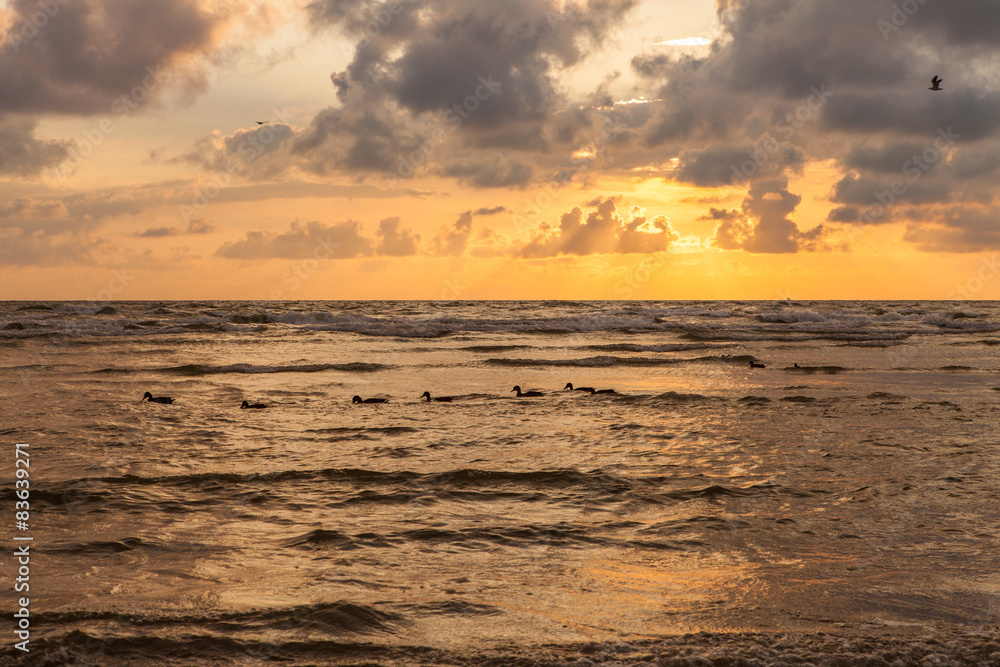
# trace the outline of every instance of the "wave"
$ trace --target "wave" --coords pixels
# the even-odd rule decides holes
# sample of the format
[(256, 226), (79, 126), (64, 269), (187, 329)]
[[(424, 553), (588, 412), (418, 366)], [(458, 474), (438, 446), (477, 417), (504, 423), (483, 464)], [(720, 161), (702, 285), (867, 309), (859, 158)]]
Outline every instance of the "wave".
[[(73, 302), (8, 307), (2, 326), (20, 324), (0, 333), (3, 337), (26, 337), (33, 335), (31, 322), (42, 319), (66, 335), (109, 336), (162, 334), (250, 332), (272, 329), (352, 333), (365, 336), (412, 338), (438, 338), (463, 333), (508, 333), (565, 335), (601, 332), (662, 333), (680, 336), (683, 342), (622, 344), (620, 348), (596, 348), (612, 352), (676, 352), (695, 348), (680, 347), (693, 342), (712, 342), (831, 340), (852, 343), (904, 340), (913, 335), (1000, 332), (1000, 324), (984, 313), (949, 310), (885, 309), (862, 305), (853, 308), (841, 306), (784, 307), (771, 311), (752, 304), (737, 303), (727, 308), (700, 307), (673, 303), (590, 302), (580, 303), (556, 302), (459, 303), (447, 307), (432, 302), (310, 302), (302, 308), (290, 308), (279, 303), (249, 306), (234, 302), (198, 303), (130, 302), (99, 303)], [(489, 352), (486, 347), (468, 350)]]
[(107, 621), (139, 627), (146, 626), (164, 627), (185, 626), (200, 630), (207, 628), (222, 632), (243, 631), (248, 632), (310, 630), (333, 634), (352, 634), (391, 633), (409, 622), (401, 615), (369, 606), (343, 601), (291, 607), (264, 609), (237, 612), (227, 611), (199, 614), (168, 614), (144, 615), (105, 611), (41, 612), (34, 616), (39, 623), (54, 627), (64, 627), (77, 624), (92, 624), (98, 621)]
[[(316, 639), (280, 632), (274, 637), (259, 633), (254, 637), (209, 635), (210, 621), (201, 626), (192, 618), (190, 631), (183, 635), (140, 631), (144, 618), (112, 613), (77, 622), (75, 613), (38, 613), (39, 623), (52, 630), (31, 641), (32, 664), (92, 664), (98, 650), (101, 664), (149, 664), (151, 654), (170, 664), (255, 664), (279, 659), (290, 664), (329, 664), (440, 665), (519, 665), (658, 664), (676, 667), (700, 667), (704, 665), (881, 664), (993, 664), (1000, 635), (996, 628), (934, 623), (930, 641), (931, 624), (874, 619), (848, 631), (825, 626), (819, 631), (791, 631), (702, 632), (655, 637), (617, 637), (610, 641), (537, 644), (537, 640), (516, 638), (485, 647), (474, 639), (457, 649), (395, 642), (377, 643), (366, 637), (361, 641)], [(415, 614), (495, 615), (491, 606), (452, 600), (395, 606)], [(382, 610), (354, 605), (343, 613), (380, 623), (390, 631), (405, 622), (397, 616), (373, 616), (368, 610), (386, 615)], [(297, 626), (312, 615), (309, 606), (288, 609), (285, 625), (277, 624), (276, 631)], [(0, 656), (13, 662), (24, 657), (9, 641)], [(109, 623), (108, 630), (65, 630), (81, 623)], [(117, 620), (133, 629), (127, 632), (114, 631), (112, 624)]]
[(782, 370), (789, 372), (800, 373), (809, 375), (814, 374), (837, 374), (845, 372), (851, 369), (838, 366), (798, 366), (796, 367), (787, 367)]
[(493, 358), (486, 360), (486, 364), (501, 366), (521, 367), (540, 366), (567, 367), (611, 367), (622, 366), (626, 367), (659, 366), (666, 366), (687, 363), (728, 363), (744, 365), (756, 359), (751, 355), (713, 356), (683, 359), (669, 358), (634, 357), (622, 357), (607, 355), (573, 359), (537, 359), (515, 358)]
[(140, 549), (162, 549), (160, 545), (145, 541), (137, 537), (129, 537), (118, 540), (106, 541), (76, 542), (71, 543), (63, 542), (50, 543), (37, 548), (41, 551), (49, 553), (63, 553), (77, 555), (97, 555), (118, 553)]
[(594, 345), (583, 346), (587, 349), (614, 352), (677, 352), (707, 349), (731, 349), (736, 345), (714, 344), (684, 343), (669, 344), (646, 345), (638, 344), (616, 344)]
[[(390, 366), (374, 363), (353, 362), (344, 364), (310, 364), (273, 366), (246, 364), (215, 365), (195, 364), (149, 369), (153, 371), (186, 376), (200, 376), (220, 374), (253, 374), (276, 373), (314, 373), (332, 370), (336, 371), (354, 373), (366, 373), (384, 370)], [(133, 372), (132, 370), (112, 369), (104, 369), (94, 372)]]
[(690, 394), (678, 393), (673, 391), (669, 391), (664, 393), (654, 396), (652, 400), (660, 402), (689, 404), (690, 403), (697, 403), (726, 400), (725, 399), (697, 394)]

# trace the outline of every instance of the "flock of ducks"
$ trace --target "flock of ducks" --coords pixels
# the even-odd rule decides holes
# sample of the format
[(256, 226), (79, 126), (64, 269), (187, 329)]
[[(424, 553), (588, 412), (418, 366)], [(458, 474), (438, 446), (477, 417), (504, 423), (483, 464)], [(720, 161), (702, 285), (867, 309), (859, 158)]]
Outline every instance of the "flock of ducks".
[[(563, 391), (579, 391), (594, 394), (618, 394), (614, 389), (596, 389), (592, 387), (574, 387), (572, 383), (567, 383)], [(173, 404), (174, 398), (163, 396), (155, 397), (147, 390), (140, 402), (146, 401), (159, 404)], [(427, 402), (434, 402), (449, 403), (455, 400), (456, 396), (442, 396), (432, 397), (430, 392), (426, 391), (419, 397)], [(365, 398), (355, 395), (352, 399), (352, 404), (376, 404), (387, 403), (389, 399), (385, 398)], [(511, 391), (516, 392), (517, 398), (531, 398), (545, 396), (543, 392), (534, 390), (523, 392), (520, 386), (515, 386)], [(250, 403), (244, 399), (241, 405), (241, 409), (264, 409), (270, 407), (262, 403)]]
[[(592, 394), (615, 395), (619, 394), (613, 389), (597, 389), (593, 387), (576, 387), (571, 383), (567, 383), (563, 389), (565, 391), (578, 391)], [(164, 396), (155, 397), (148, 390), (139, 402), (147, 401), (151, 403), (166, 404), (173, 404), (174, 398)], [(427, 402), (434, 402), (449, 403), (455, 400), (456, 396), (442, 396), (432, 397), (430, 392), (426, 391), (419, 397)], [(518, 384), (511, 391), (516, 393), (517, 398), (532, 398), (545, 396), (544, 392), (533, 390), (524, 392)], [(356, 395), (352, 399), (352, 404), (376, 404), (387, 403), (389, 399), (385, 398), (369, 398), (365, 399)], [(250, 403), (245, 400), (241, 404), (240, 409), (264, 409), (270, 407), (262, 403)], [(750, 368), (766, 368), (766, 365), (750, 361), (749, 364)], [(794, 367), (799, 368), (797, 362)]]

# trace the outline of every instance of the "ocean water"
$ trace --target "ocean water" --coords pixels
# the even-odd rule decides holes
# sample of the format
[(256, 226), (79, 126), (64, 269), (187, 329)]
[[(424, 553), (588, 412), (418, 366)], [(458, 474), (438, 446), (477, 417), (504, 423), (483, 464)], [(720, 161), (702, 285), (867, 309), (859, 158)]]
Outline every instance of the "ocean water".
[[(0, 303), (0, 424), (8, 534), (31, 537), (31, 654), (18, 652), (10, 632), (0, 652), (4, 664), (412, 664), (822, 664), (1000, 664), (1000, 303), (984, 302), (191, 302), (43, 303)], [(30, 443), (30, 527), (13, 530), (15, 442)], [(14, 609), (15, 543), (9, 539), (3, 559), (5, 609)], [(175, 399), (172, 406), (139, 402), (145, 391)], [(605, 395), (563, 390), (566, 383), (616, 391)], [(421, 401), (422, 392), (456, 397), (449, 403)], [(354, 396), (388, 398), (385, 404), (352, 404)], [(266, 410), (240, 410), (242, 400), (266, 403)], [(514, 385), (545, 395), (517, 399)]]

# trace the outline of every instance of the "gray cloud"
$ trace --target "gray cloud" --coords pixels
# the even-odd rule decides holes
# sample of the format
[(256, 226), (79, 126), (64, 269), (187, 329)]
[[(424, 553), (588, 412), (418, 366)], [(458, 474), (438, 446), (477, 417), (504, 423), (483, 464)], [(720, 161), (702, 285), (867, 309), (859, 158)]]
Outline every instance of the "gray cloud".
[[(41, 139), (35, 136), (36, 121), (26, 120), (8, 121), (0, 124), (0, 175), (33, 177), (45, 170), (55, 168), (69, 157), (73, 142)], [(0, 99), (3, 95), (2, 88), (0, 88)]]
[(94, 259), (90, 250), (94, 245), (93, 240), (82, 239), (72, 235), (64, 234), (51, 235), (41, 231), (30, 233), (18, 228), (6, 228), (0, 225), (0, 266), (55, 266), (69, 264), (94, 264)]
[(259, 231), (248, 231), (242, 240), (226, 243), (216, 251), (216, 256), (243, 260), (278, 258), (295, 259), (348, 258), (373, 255), (371, 240), (363, 236), (359, 222), (349, 220), (329, 226), (317, 221), (305, 223), (293, 222), (288, 232), (278, 233)]
[[(113, 112), (112, 106), (124, 95), (136, 103), (161, 92), (167, 83), (161, 77), (169, 74), (174, 83), (189, 92), (202, 91), (208, 86), (204, 72), (193, 60), (217, 47), (221, 33), (233, 22), (251, 22), (255, 8), (222, 2), (191, 2), (190, 0), (74, 0), (73, 2), (48, 2), (48, 15), (44, 22), (36, 18), (45, 7), (35, 0), (13, 0), (7, 4), (12, 13), (9, 29), (0, 45), (0, 112), (96, 114)], [(141, 100), (133, 94), (137, 87), (144, 89)]]
[(726, 250), (740, 249), (753, 253), (793, 253), (802, 250), (814, 250), (820, 248), (827, 232), (821, 225), (808, 232), (802, 232), (790, 217), (801, 201), (801, 197), (787, 190), (787, 178), (778, 178), (768, 181), (758, 181), (753, 183), (739, 210), (710, 209), (710, 214), (702, 218), (718, 221), (713, 237), (713, 245)]
[(420, 236), (415, 234), (411, 230), (403, 229), (400, 217), (392, 217), (380, 221), (377, 233), (378, 241), (376, 254), (380, 255), (401, 257), (406, 256), (411, 256), (416, 254)]
[(142, 232), (137, 234), (138, 237), (143, 238), (159, 238), (163, 237), (174, 236), (178, 234), (177, 228), (162, 226), (163, 227), (149, 228)]

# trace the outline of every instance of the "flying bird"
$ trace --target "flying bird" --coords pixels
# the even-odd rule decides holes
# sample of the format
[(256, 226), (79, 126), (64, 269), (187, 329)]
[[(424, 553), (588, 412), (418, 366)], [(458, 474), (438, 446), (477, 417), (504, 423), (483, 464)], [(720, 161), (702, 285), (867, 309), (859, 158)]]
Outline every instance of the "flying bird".
[(263, 125), (268, 123), (270, 121), (254, 121), (259, 125)]
[(944, 81), (940, 77), (935, 75), (932, 79), (932, 87), (929, 88), (929, 90), (934, 91), (939, 91), (943, 90), (939, 85)]

